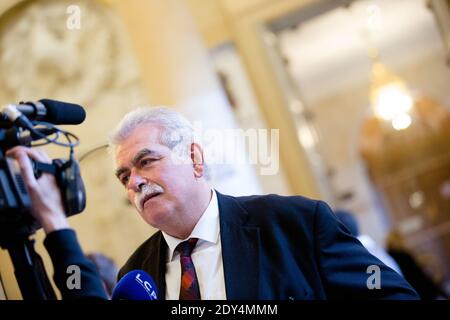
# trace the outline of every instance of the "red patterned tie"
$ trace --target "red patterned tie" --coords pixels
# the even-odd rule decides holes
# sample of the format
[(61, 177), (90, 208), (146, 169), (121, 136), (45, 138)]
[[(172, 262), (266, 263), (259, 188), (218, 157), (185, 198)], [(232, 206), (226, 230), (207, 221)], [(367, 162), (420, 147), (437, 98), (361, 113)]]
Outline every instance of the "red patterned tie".
[(193, 250), (198, 240), (197, 238), (191, 238), (179, 244), (176, 249), (180, 253), (181, 273), (181, 282), (179, 300), (199, 300), (201, 299), (198, 281), (194, 265), (191, 257), (191, 253)]

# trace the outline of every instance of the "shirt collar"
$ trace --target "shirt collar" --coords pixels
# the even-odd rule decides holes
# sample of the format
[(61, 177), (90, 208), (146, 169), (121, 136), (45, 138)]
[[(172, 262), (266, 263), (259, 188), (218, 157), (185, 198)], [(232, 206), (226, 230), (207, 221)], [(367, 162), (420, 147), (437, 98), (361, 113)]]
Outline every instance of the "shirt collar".
[(175, 249), (178, 244), (190, 238), (197, 238), (204, 241), (216, 244), (219, 238), (219, 210), (218, 206), (217, 195), (214, 189), (212, 189), (212, 196), (208, 206), (202, 215), (189, 236), (185, 239), (179, 239), (172, 236), (162, 231), (165, 240), (168, 246), (168, 253), (169, 261), (172, 261), (174, 254)]

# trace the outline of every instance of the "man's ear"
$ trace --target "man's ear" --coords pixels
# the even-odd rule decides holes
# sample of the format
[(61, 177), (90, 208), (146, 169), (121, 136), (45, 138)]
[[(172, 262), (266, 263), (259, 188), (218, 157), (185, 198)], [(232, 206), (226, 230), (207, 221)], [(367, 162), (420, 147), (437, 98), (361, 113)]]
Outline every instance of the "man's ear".
[(198, 144), (196, 143), (192, 143), (191, 146), (190, 154), (192, 163), (193, 163), (194, 173), (195, 178), (199, 178), (203, 177), (204, 173), (204, 160), (203, 151), (202, 147)]

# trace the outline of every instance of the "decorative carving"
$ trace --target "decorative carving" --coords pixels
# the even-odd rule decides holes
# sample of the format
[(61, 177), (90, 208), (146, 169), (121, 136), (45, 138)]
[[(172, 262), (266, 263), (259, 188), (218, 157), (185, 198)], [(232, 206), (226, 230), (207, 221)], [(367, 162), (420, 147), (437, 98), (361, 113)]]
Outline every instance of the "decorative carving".
[(117, 18), (103, 5), (95, 1), (77, 1), (75, 6), (79, 6), (80, 18), (80, 28), (69, 28), (68, 21), (72, 16), (67, 8), (74, 6), (73, 1), (49, 0), (45, 1), (28, 1), (14, 7), (0, 18), (0, 86), (3, 90), (0, 94), (0, 102), (13, 102), (24, 99), (28, 100), (49, 97), (72, 100), (76, 97), (77, 102), (92, 106), (100, 96), (113, 89), (118, 89), (131, 83), (137, 84), (139, 79), (137, 67), (130, 68), (130, 55), (121, 41)]

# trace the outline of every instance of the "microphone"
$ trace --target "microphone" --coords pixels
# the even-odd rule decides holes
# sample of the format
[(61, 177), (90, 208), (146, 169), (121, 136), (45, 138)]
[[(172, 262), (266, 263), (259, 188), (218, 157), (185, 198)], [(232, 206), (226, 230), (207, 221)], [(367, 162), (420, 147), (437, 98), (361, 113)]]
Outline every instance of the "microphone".
[(42, 99), (36, 102), (22, 102), (18, 104), (10, 104), (5, 107), (0, 114), (0, 123), (5, 122), (14, 122), (18, 117), (17, 113), (10, 110), (16, 108), (20, 115), (23, 115), (32, 120), (49, 122), (53, 124), (80, 124), (85, 120), (86, 114), (84, 109), (80, 105), (47, 99)]
[(152, 278), (145, 271), (141, 270), (134, 270), (127, 273), (117, 284), (113, 291), (111, 296), (112, 300), (157, 300), (157, 292), (156, 285)]

